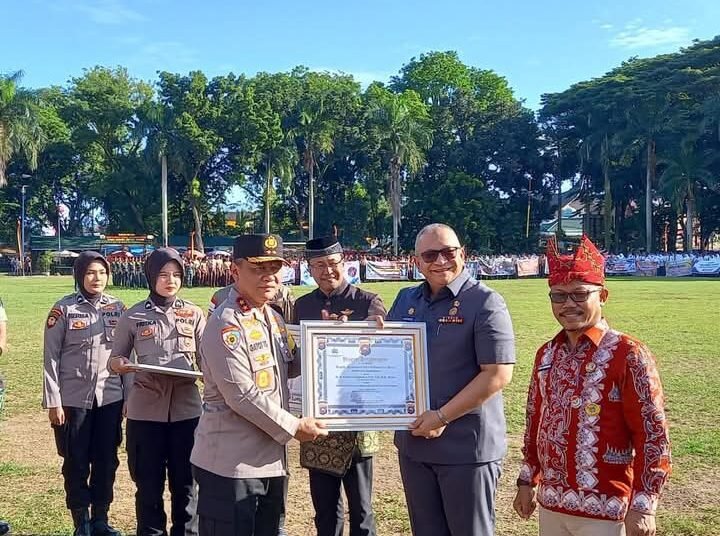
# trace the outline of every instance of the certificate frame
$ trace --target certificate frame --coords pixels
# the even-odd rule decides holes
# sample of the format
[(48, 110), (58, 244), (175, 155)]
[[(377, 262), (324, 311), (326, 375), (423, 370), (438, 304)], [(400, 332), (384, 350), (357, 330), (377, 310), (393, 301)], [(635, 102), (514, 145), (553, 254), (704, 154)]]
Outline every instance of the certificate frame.
[(193, 370), (180, 369), (164, 366), (147, 364), (137, 363), (131, 363), (129, 366), (135, 371), (143, 371), (147, 372), (173, 376), (198, 379), (203, 377), (202, 372)]
[[(373, 322), (314, 321), (300, 322), (302, 367), (302, 399), (303, 415), (316, 418), (324, 422), (330, 431), (405, 430), (421, 414), (429, 408), (428, 361), (426, 323), (400, 322), (387, 322), (382, 330)], [(379, 370), (384, 371), (378, 376), (371, 375)], [(353, 381), (359, 381), (357, 385), (348, 385)], [(391, 401), (382, 397), (390, 394)], [(352, 374), (343, 375), (352, 368)], [(344, 388), (336, 385), (345, 382)], [(362, 357), (374, 357), (365, 361)]]

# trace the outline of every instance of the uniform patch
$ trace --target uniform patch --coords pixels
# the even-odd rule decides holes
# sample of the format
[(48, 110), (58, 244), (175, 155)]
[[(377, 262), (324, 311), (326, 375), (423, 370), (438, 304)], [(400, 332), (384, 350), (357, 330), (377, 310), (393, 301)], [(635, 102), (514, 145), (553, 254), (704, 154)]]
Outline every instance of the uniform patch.
[(253, 361), (258, 364), (262, 366), (267, 365), (270, 361), (272, 357), (271, 355), (266, 353), (267, 354), (261, 354), (254, 357), (253, 356)]
[(259, 370), (255, 374), (255, 384), (260, 390), (266, 389), (270, 387), (272, 382), (272, 370), (273, 369), (269, 368)]
[(89, 321), (83, 320), (75, 320), (71, 322), (69, 330), (81, 330), (86, 329), (89, 325)]
[(140, 331), (139, 336), (139, 337), (144, 338), (148, 338), (155, 335), (155, 327), (153, 326), (147, 326)]
[(104, 312), (111, 311), (115, 311), (117, 308), (115, 304), (110, 304), (102, 307), (102, 311), (106, 311)]
[(174, 314), (178, 317), (186, 318), (190, 318), (194, 317), (194, 313), (192, 310), (188, 309), (177, 309)]
[(236, 328), (232, 326), (228, 326), (222, 330), (222, 338), (224, 343), (229, 349), (234, 350), (239, 346), (240, 340), (240, 331)]
[(248, 337), (252, 340), (254, 341), (258, 341), (262, 339), (263, 339), (263, 335), (261, 331), (257, 329), (252, 329), (249, 333)]
[(464, 323), (464, 319), (463, 317), (455, 316), (444, 316), (446, 317), (441, 317), (438, 319), (438, 323), (443, 324), (462, 324)]
[(48, 328), (52, 328), (56, 325), (57, 321), (63, 314), (61, 309), (53, 307), (48, 316), (46, 324)]

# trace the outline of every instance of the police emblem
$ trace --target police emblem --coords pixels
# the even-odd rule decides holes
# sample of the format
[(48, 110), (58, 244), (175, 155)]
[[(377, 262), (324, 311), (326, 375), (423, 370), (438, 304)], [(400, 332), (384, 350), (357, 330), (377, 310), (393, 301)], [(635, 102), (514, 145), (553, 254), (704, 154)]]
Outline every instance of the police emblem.
[(76, 320), (72, 322), (70, 329), (73, 330), (79, 330), (86, 329), (89, 325), (87, 321), (81, 320)]
[(46, 324), (47, 328), (51, 328), (55, 326), (59, 317), (61, 317), (63, 313), (62, 313), (61, 309), (53, 307), (48, 316)]
[(262, 332), (256, 329), (253, 329), (249, 334), (249, 338), (254, 341), (258, 341), (262, 339), (264, 337), (263, 336)]
[(448, 315), (453, 316), (457, 315), (458, 310), (457, 307), (452, 307), (449, 311)]
[(240, 340), (240, 333), (238, 329), (232, 326), (222, 329), (222, 338), (224, 343), (229, 349), (234, 350), (238, 347)]
[(270, 235), (265, 239), (264, 243), (264, 247), (268, 250), (274, 250), (277, 248), (278, 244), (277, 240), (274, 236)]
[(414, 315), (415, 313), (415, 309), (414, 307), (410, 307), (407, 312), (408, 315)]
[(259, 355), (254, 357), (253, 360), (258, 364), (262, 366), (263, 366), (270, 362), (271, 356), (270, 354), (261, 354)]
[(145, 328), (141, 331), (139, 336), (142, 338), (147, 338), (154, 335), (154, 327), (150, 326)]

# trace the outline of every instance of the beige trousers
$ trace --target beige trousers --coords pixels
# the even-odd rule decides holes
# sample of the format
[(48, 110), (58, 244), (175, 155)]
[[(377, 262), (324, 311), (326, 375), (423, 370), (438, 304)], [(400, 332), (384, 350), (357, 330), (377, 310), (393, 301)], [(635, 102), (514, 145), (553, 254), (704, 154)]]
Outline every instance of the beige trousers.
[(614, 521), (588, 518), (584, 517), (568, 515), (551, 511), (539, 506), (539, 536), (625, 536), (625, 530), (623, 521)]

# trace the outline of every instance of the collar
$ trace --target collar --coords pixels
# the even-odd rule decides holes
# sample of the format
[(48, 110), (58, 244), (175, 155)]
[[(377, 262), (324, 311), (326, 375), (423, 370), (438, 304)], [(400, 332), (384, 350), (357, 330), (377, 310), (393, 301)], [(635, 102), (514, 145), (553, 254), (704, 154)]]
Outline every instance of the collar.
[(318, 287), (317, 291), (320, 298), (324, 299), (333, 297), (341, 295), (345, 293), (350, 286), (349, 282), (344, 278), (340, 286), (332, 291), (330, 294), (326, 294)]
[[(79, 291), (76, 294), (75, 300), (77, 304), (86, 303), (93, 305), (91, 301), (86, 299), (84, 295)], [(110, 301), (108, 297), (103, 293), (100, 297), (98, 301), (99, 304), (104, 305), (108, 304)], [(2, 302), (0, 302), (0, 305), (2, 305)]]
[[(596, 324), (586, 329), (582, 334), (579, 340), (586, 338), (597, 348), (605, 335), (610, 328), (606, 320), (603, 318)], [(552, 340), (560, 344), (567, 342), (568, 338), (565, 331), (561, 330)]]
[[(157, 308), (159, 311), (164, 309), (152, 302), (152, 300), (148, 298), (145, 302), (144, 306), (145, 310), (151, 310)], [(180, 298), (176, 298), (172, 305), (169, 308), (179, 309), (185, 306), (185, 302)]]
[[(447, 285), (439, 291), (442, 292), (446, 289), (454, 298), (458, 295), (467, 281), (472, 277), (466, 268), (464, 268), (460, 274)], [(429, 284), (426, 281), (418, 287), (420, 293), (429, 300), (431, 297), (431, 292)]]

